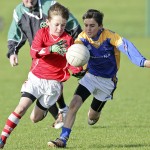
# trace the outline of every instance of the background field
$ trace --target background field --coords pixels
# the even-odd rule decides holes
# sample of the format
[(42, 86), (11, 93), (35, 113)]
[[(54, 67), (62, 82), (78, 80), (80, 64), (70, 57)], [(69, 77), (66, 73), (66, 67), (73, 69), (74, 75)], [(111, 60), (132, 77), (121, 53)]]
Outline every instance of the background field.
[[(100, 150), (98, 149), (107, 150), (150, 150), (150, 103), (149, 99), (150, 95), (150, 69), (139, 68), (131, 63), (126, 56), (122, 55), (121, 60), (121, 67), (118, 74), (119, 80), (117, 89), (114, 95), (114, 100), (107, 103), (103, 111), (101, 119), (96, 125), (91, 127), (87, 125), (87, 113), (91, 101), (91, 97), (88, 99), (78, 113), (68, 145), (67, 149), (76, 150)], [(83, 26), (81, 18), (83, 14), (87, 9), (92, 8), (98, 9), (104, 12), (105, 16), (104, 21), (104, 26), (114, 31), (127, 38), (135, 44), (143, 55), (150, 59), (150, 38), (145, 37), (145, 21), (146, 7), (145, 0), (128, 0), (124, 1), (116, 0), (92, 0), (94, 1), (86, 0), (58, 0), (61, 2), (71, 10)], [(6, 1), (2, 0), (0, 7), (0, 16), (3, 21), (3, 28), (0, 26), (0, 130), (2, 130), (8, 116), (14, 109), (20, 97), (20, 89), (22, 84), (27, 77), (31, 61), (29, 54), (29, 48), (28, 43), (21, 50), (19, 57), (19, 66), (14, 68), (11, 67), (7, 58), (6, 59), (7, 47), (7, 34), (9, 26), (11, 22), (13, 9), (21, 0)], [(32, 107), (22, 119), (18, 126), (11, 135), (7, 142), (5, 149), (8, 150), (46, 150), (51, 149), (46, 146), (48, 140), (57, 138), (59, 135), (61, 130), (55, 130), (50, 127), (54, 120), (49, 114), (43, 121), (36, 124), (31, 123), (29, 117)], [(72, 77), (69, 81), (65, 83), (65, 98), (68, 104), (72, 97), (75, 88), (77, 84), (77, 80)]]

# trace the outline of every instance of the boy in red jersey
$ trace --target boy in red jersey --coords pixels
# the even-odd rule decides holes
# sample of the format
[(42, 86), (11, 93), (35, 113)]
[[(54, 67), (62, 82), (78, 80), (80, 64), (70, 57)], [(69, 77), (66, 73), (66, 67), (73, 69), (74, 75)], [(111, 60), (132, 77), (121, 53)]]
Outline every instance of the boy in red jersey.
[[(7, 56), (9, 59), (10, 63), (12, 67), (15, 67), (19, 65), (18, 58), (22, 48), (28, 39), (29, 46), (31, 46), (32, 42), (37, 31), (37, 30), (46, 26), (47, 13), (50, 7), (56, 3), (56, 1), (54, 0), (21, 0), (22, 2), (18, 4), (15, 8), (13, 12), (13, 17), (12, 22), (9, 29), (8, 36), (8, 49)], [(49, 110), (50, 114), (54, 117), (55, 121), (52, 125), (53, 127), (57, 129), (61, 127), (62, 127), (64, 119), (68, 110), (68, 107), (64, 99), (63, 92), (63, 90), (61, 95), (57, 101), (57, 103), (50, 107)], [(82, 30), (80, 25), (77, 20), (73, 15), (72, 13), (69, 13), (69, 19), (67, 20), (67, 24), (64, 30), (68, 33), (75, 39), (77, 36)]]
[(5, 144), (7, 139), (13, 130), (17, 125), (22, 117), (30, 106), (36, 100), (36, 104), (31, 114), (30, 119), (35, 123), (41, 120), (45, 117), (47, 111), (52, 105), (56, 103), (57, 100), (61, 94), (62, 86), (62, 82), (68, 80), (70, 76), (68, 69), (70, 69), (74, 75), (75, 74), (82, 71), (82, 67), (73, 67), (68, 64), (66, 60), (65, 54), (68, 48), (73, 42), (72, 37), (64, 31), (67, 21), (69, 17), (69, 12), (67, 8), (58, 3), (51, 6), (48, 12), (48, 18), (46, 22), (48, 26), (37, 31), (31, 47), (30, 53), (32, 58), (32, 63), (30, 71), (28, 75), (28, 79), (23, 85), (21, 90), (22, 94), (21, 98), (18, 105), (8, 118), (6, 123), (3, 129), (0, 140), (0, 148), (3, 148)]

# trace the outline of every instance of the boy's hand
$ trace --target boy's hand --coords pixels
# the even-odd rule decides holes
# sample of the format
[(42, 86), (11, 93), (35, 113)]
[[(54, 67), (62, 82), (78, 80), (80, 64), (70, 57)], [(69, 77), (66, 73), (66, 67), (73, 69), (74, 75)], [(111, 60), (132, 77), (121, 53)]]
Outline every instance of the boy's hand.
[(55, 44), (51, 46), (50, 47), (50, 52), (53, 52), (51, 53), (55, 52), (63, 56), (67, 51), (66, 47), (67, 49), (67, 43), (66, 42), (68, 41), (64, 40), (61, 40), (59, 41)]
[(77, 73), (71, 75), (73, 76), (79, 79), (80, 79), (86, 74), (87, 70), (86, 68), (85, 70), (83, 70)]

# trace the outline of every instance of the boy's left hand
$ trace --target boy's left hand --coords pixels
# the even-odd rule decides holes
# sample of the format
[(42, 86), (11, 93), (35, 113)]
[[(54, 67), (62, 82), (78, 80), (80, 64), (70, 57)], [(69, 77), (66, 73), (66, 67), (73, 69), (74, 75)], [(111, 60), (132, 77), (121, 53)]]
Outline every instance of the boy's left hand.
[(86, 74), (87, 70), (86, 68), (85, 70), (83, 70), (77, 73), (72, 74), (72, 76), (76, 77), (76, 78), (80, 79)]

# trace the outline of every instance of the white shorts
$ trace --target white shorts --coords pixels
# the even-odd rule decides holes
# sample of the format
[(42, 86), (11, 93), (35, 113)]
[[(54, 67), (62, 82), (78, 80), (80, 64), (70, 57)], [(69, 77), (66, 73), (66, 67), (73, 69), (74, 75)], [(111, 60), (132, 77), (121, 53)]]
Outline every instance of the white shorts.
[(116, 87), (116, 86), (112, 80), (112, 78), (106, 78), (95, 76), (89, 73), (84, 74), (86, 75), (78, 82), (82, 85), (85, 86), (96, 99), (102, 101), (106, 101), (112, 99), (112, 94)]
[(36, 97), (37, 99), (44, 108), (48, 108), (54, 104), (55, 104), (61, 93), (62, 87), (61, 83), (55, 80), (53, 80), (41, 79), (37, 77), (32, 73), (30, 72), (28, 75), (28, 79), (22, 86), (21, 91), (22, 93), (25, 92), (29, 93)]

